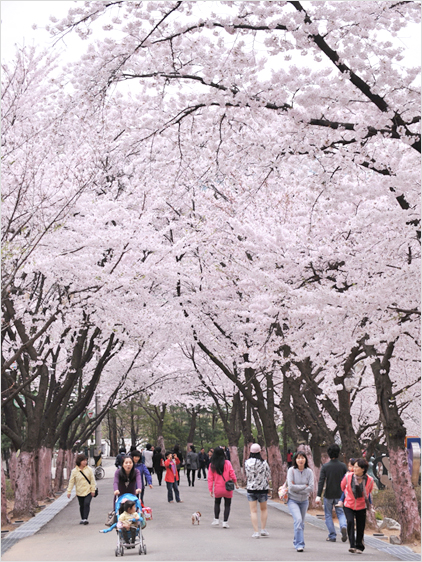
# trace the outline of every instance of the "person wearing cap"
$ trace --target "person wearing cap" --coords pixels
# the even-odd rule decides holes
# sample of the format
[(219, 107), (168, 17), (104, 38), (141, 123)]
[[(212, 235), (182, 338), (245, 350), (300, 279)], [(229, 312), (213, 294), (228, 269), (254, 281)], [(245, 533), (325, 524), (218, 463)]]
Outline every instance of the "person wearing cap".
[[(270, 533), (265, 529), (268, 515), (267, 506), (269, 483), (271, 476), (270, 468), (266, 460), (261, 457), (261, 447), (257, 442), (251, 445), (249, 458), (245, 462), (245, 471), (247, 479), (247, 496), (249, 503), (252, 524), (254, 531), (252, 538), (268, 537)], [(261, 530), (259, 533), (258, 524), (258, 502), (260, 507), (261, 525)]]

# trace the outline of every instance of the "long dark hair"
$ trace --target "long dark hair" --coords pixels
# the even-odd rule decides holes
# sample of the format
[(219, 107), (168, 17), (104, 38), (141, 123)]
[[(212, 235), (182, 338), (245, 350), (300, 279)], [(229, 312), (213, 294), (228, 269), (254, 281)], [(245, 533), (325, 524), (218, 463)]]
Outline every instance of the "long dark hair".
[[(132, 455), (127, 454), (123, 456), (122, 461), (122, 465), (119, 471), (119, 479), (126, 481), (127, 479), (131, 482), (135, 480), (136, 479), (135, 466), (134, 462), (131, 456)], [(131, 472), (130, 470), (128, 477), (123, 467), (123, 463), (128, 457), (132, 461), (132, 465)]]
[(224, 471), (225, 459), (226, 461), (225, 454), (225, 450), (220, 447), (216, 447), (212, 455), (210, 465), (213, 472), (217, 472), (217, 474), (222, 475)]
[(262, 457), (260, 452), (256, 452), (258, 453), (250, 453), (249, 459), (250, 458), (252, 458), (257, 459), (263, 462), (265, 460)]
[(294, 454), (293, 461), (293, 465), (292, 463), (293, 468), (298, 468), (297, 461), (297, 457), (299, 456), (303, 456), (305, 459), (305, 463), (304, 468), (308, 468), (308, 459), (306, 455), (303, 451), (298, 451)]

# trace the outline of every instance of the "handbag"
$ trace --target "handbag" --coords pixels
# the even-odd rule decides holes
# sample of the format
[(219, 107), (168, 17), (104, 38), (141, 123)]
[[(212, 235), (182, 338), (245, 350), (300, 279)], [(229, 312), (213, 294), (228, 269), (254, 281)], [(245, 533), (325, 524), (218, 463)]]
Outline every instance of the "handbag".
[[(91, 485), (91, 482), (82, 471), (80, 471), (81, 473), (90, 485)], [(99, 492), (98, 487), (96, 487), (94, 497), (97, 497)]]
[(278, 492), (279, 499), (285, 503), (287, 503), (288, 499), (288, 487), (287, 480), (283, 485), (279, 487)]
[(235, 489), (235, 485), (234, 481), (230, 479), (231, 480), (225, 480), (223, 475), (221, 475), (223, 479), (225, 482), (225, 487), (226, 491), (232, 491)]
[(106, 526), (110, 526), (114, 525), (117, 521), (117, 516), (115, 510), (108, 512), (107, 518), (105, 524)]

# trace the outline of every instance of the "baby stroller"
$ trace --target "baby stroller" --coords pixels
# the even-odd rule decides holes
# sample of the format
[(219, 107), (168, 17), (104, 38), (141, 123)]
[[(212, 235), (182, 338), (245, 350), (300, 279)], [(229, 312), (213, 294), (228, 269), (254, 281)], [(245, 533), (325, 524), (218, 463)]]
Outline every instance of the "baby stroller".
[(137, 549), (140, 555), (148, 553), (142, 533), (142, 528), (145, 528), (146, 522), (142, 512), (142, 505), (140, 499), (136, 496), (132, 494), (123, 494), (115, 501), (115, 513), (118, 515), (122, 503), (127, 500), (131, 500), (135, 502), (136, 506), (136, 511), (140, 517), (140, 526), (136, 526), (136, 533), (134, 542), (126, 543), (124, 537), (123, 530), (117, 527), (117, 523), (114, 523), (109, 529), (105, 529), (99, 532), (107, 533), (116, 527), (117, 537), (117, 545), (115, 551), (116, 556), (124, 556), (124, 550)]

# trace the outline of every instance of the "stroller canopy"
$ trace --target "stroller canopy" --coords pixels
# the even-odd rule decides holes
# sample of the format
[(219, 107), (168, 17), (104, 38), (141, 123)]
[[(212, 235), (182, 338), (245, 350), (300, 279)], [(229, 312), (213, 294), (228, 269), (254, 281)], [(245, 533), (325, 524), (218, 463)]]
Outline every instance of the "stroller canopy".
[(132, 494), (124, 494), (120, 496), (116, 500), (115, 504), (115, 508), (116, 514), (117, 514), (120, 508), (121, 504), (128, 500), (134, 501), (136, 505), (136, 509), (139, 513), (140, 512), (142, 511), (142, 507), (140, 499), (136, 496)]

